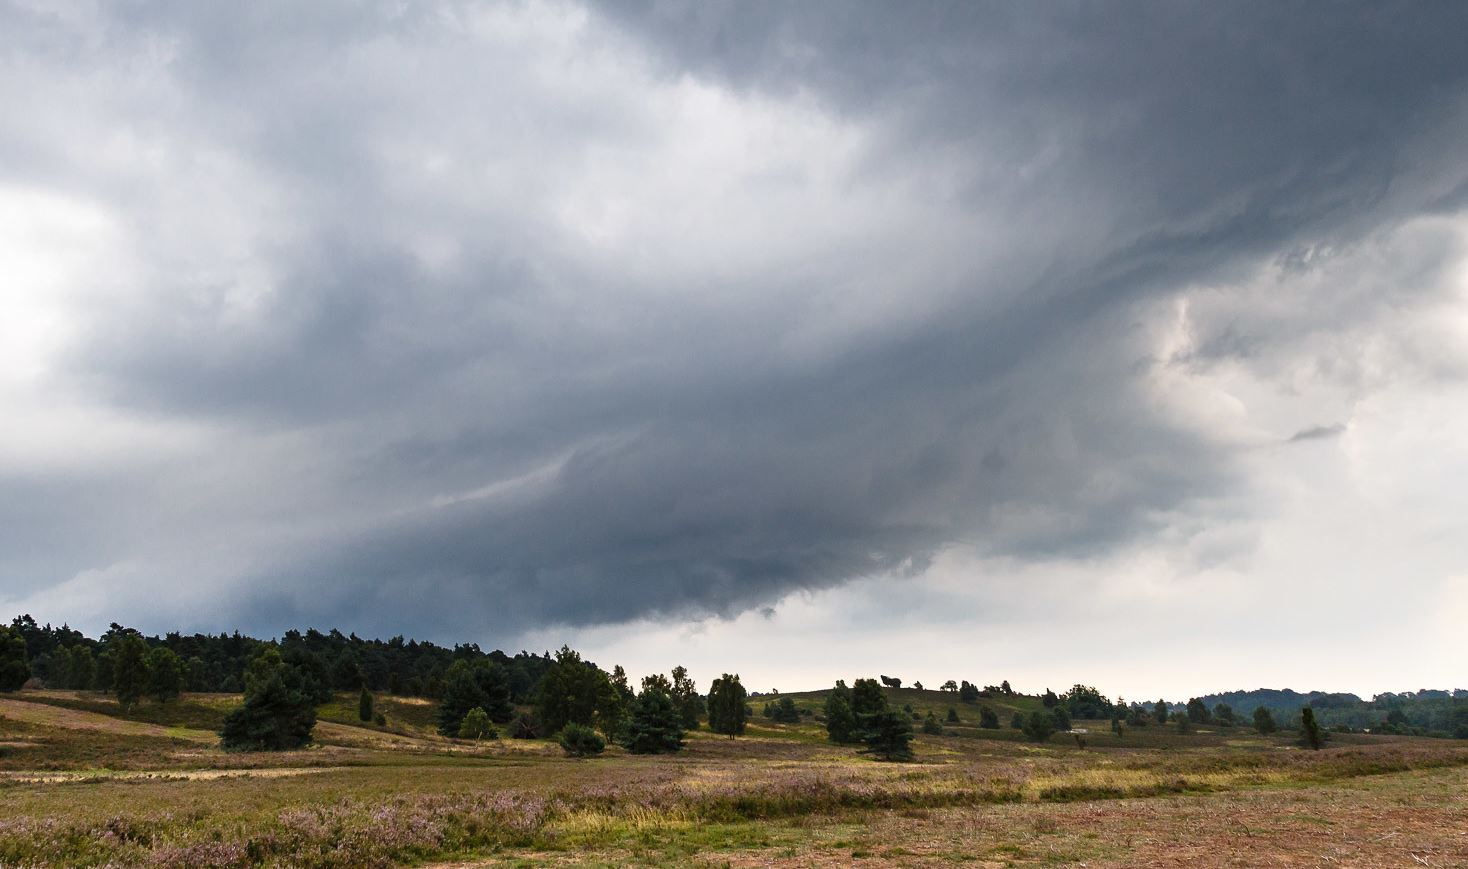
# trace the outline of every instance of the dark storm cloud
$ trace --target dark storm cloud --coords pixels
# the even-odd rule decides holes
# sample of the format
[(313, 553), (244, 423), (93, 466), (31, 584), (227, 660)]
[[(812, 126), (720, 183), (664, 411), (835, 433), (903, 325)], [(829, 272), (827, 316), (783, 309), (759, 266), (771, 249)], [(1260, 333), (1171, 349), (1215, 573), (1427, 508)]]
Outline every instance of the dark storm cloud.
[(1345, 432), (1346, 426), (1340, 422), (1335, 424), (1315, 426), (1300, 430), (1291, 436), (1288, 441), (1292, 443), (1316, 440), (1323, 440), (1337, 437)]
[[(618, 4), (592, 13), (568, 58), (498, 52), (472, 40), (474, 7), (350, 10), (324, 4), (290, 17), (244, 8), (139, 5), (89, 28), (11, 10), (43, 50), (7, 49), (34, 68), (93, 67), (129, 94), (140, 59), (162, 50), (165, 101), (80, 121), (163, 141), (197, 190), (224, 185), (219, 201), (183, 204), (155, 194), (167, 175), (97, 185), (84, 178), (87, 155), (47, 155), (18, 124), (0, 126), (3, 153), (28, 156), (29, 183), (118, 195), (158, 247), (140, 255), (150, 291), (90, 305), (57, 372), (66, 389), (147, 419), (179, 421), (223, 435), (81, 515), (104, 516), (142, 502), (190, 530), (177, 557), (203, 586), (234, 584), (240, 614), (265, 630), (303, 621), (454, 636), (472, 628), (615, 621), (653, 613), (730, 613), (859, 576), (920, 572), (941, 547), (965, 539), (989, 554), (1050, 557), (1102, 553), (1156, 530), (1181, 510), (1228, 511), (1250, 485), (1228, 444), (1158, 413), (1144, 377), (1156, 367), (1147, 306), (1191, 285), (1223, 281), (1299, 249), (1352, 243), (1462, 194), (1461, 158), (1431, 144), (1462, 117), (1468, 8), (1447, 5), (671, 4)], [(897, 183), (914, 219), (880, 236), (839, 206), (802, 225), (781, 210), (808, 194), (820, 156), (735, 191), (786, 238), (811, 234), (810, 254), (763, 255), (734, 231), (680, 234), (601, 256), (574, 239), (545, 202), (595, 188), (609, 156), (692, 134), (648, 122), (641, 93), (566, 92), (555, 76), (610, 55), (638, 86), (675, 89), (688, 80), (863, 131), (863, 147), (835, 189), (851, 197)], [(235, 301), (236, 277), (173, 267), (197, 217), (222, 211), (259, 225), (244, 254), (269, 290)], [(55, 582), (103, 561), (147, 560), (158, 526), (53, 558)], [(1257, 339), (1219, 324), (1195, 358), (1247, 355)], [(211, 545), (236, 549), (231, 576), (198, 576)], [(209, 511), (176, 506), (203, 466)], [(653, 166), (634, 195), (676, 203)], [(64, 484), (28, 483), (26, 498), (64, 504)], [(633, 267), (650, 245), (667, 269)], [(567, 17), (578, 10), (550, 5), (523, 14)], [(449, 267), (424, 252), (451, 247)]]

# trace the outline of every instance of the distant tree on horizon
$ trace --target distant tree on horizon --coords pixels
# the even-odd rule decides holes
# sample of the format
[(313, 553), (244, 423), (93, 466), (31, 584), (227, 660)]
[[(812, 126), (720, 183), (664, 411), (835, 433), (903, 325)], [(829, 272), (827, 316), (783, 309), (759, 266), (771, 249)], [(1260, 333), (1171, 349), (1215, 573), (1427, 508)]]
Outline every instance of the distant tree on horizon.
[(149, 668), (149, 653), (146, 643), (138, 632), (120, 628), (115, 631), (107, 642), (111, 665), (111, 679), (113, 691), (123, 709), (130, 709), (149, 690), (151, 679)]
[(0, 692), (10, 693), (20, 690), (31, 677), (31, 671), (26, 641), (22, 632), (0, 624)]
[(852, 691), (843, 680), (838, 680), (827, 697), (824, 711), (829, 741), (840, 743), (849, 743), (859, 741), (858, 724), (852, 705)]
[(1166, 724), (1169, 719), (1169, 711), (1168, 704), (1163, 700), (1158, 700), (1154, 706), (1153, 717), (1159, 725)]
[(1269, 734), (1277, 731), (1277, 724), (1270, 710), (1261, 705), (1254, 710), (1253, 715), (1254, 726), (1257, 732), (1261, 734)]
[(165, 703), (178, 697), (182, 690), (185, 678), (185, 669), (182, 660), (171, 650), (165, 647), (159, 647), (152, 650), (148, 664), (150, 693), (160, 703)]

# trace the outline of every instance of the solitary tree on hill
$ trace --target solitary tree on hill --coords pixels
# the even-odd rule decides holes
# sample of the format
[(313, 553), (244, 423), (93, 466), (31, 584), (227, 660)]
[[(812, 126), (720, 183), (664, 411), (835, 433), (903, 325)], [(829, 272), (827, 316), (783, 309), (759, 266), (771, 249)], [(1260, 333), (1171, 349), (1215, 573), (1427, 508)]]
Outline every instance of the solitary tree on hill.
[(1307, 706), (1302, 708), (1301, 715), (1301, 725), (1302, 741), (1313, 750), (1320, 750), (1326, 737), (1317, 723), (1312, 707)]
[(246, 670), (244, 704), (227, 714), (221, 733), (224, 748), (235, 750), (284, 750), (300, 747), (309, 741), (316, 719), (314, 700), (301, 673), (283, 661), (279, 653), (273, 648), (269, 648), (252, 660)]
[(747, 693), (740, 682), (739, 676), (725, 673), (711, 684), (708, 703), (709, 730), (732, 738), (743, 733), (746, 725), (746, 708)]
[(374, 716), (374, 699), (372, 693), (368, 690), (367, 686), (363, 683), (359, 695), (359, 706), (358, 713), (360, 721), (369, 722), (373, 720)]

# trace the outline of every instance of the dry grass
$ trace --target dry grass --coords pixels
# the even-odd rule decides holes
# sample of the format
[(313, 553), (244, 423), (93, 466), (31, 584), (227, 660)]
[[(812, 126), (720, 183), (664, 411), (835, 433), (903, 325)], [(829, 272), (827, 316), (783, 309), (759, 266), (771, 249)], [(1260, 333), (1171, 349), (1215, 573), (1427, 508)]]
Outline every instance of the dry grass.
[[(467, 866), (512, 862), (606, 865), (768, 864), (1021, 865), (1086, 861), (1092, 865), (1141, 865), (1192, 852), (1191, 865), (1251, 865), (1318, 841), (1300, 832), (1337, 831), (1332, 859), (1384, 859), (1397, 838), (1445, 866), (1462, 859), (1461, 841), (1402, 818), (1411, 811), (1462, 832), (1468, 744), (1389, 737), (1348, 739), (1322, 752), (1300, 751), (1285, 737), (1150, 734), (1148, 739), (1096, 740), (1084, 751), (1057, 740), (1044, 746), (967, 736), (919, 738), (915, 763), (883, 764), (822, 740), (816, 725), (762, 726), (738, 741), (694, 733), (682, 755), (638, 758), (614, 750), (595, 760), (569, 760), (548, 742), (502, 740), (477, 744), (328, 720), (318, 727), (321, 746), (279, 755), (227, 755), (197, 733), (63, 706), (33, 703), (25, 695), (0, 701), (0, 865), (366, 866), (454, 859)], [(1233, 852), (1218, 843), (1226, 834), (1244, 837)], [(1293, 819), (1275, 824), (1272, 811)]]

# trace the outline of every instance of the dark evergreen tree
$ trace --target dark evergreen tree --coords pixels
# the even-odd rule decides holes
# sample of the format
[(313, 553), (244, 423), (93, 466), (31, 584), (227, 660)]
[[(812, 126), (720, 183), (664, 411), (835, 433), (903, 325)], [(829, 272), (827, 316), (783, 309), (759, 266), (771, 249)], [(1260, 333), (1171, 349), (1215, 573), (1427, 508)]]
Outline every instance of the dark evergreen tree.
[(1154, 706), (1153, 717), (1159, 725), (1166, 724), (1169, 719), (1169, 709), (1167, 703), (1163, 700), (1158, 700)]
[(903, 761), (911, 759), (912, 753), (910, 745), (913, 735), (910, 717), (891, 710), (886, 710), (865, 716), (862, 721), (864, 741), (868, 751), (879, 759), (889, 761)]
[(1064, 705), (1058, 705), (1051, 709), (1051, 715), (1054, 720), (1056, 730), (1069, 731), (1072, 726), (1071, 717), (1067, 709)]
[(597, 755), (603, 752), (606, 744), (605, 740), (595, 729), (572, 722), (562, 729), (558, 740), (560, 745), (568, 756), (577, 757), (585, 757)]
[(172, 651), (165, 647), (159, 647), (152, 650), (149, 660), (150, 694), (160, 703), (165, 703), (180, 696), (185, 678), (185, 669), (182, 660)]
[(946, 718), (947, 723), (960, 723), (960, 717), (955, 708), (949, 707)]
[(964, 703), (971, 704), (976, 703), (980, 696), (979, 688), (964, 679), (959, 689), (959, 699)]
[(107, 642), (112, 663), (112, 688), (120, 705), (125, 709), (130, 709), (149, 690), (151, 680), (149, 669), (149, 652), (145, 642), (138, 632), (119, 628), (112, 632)]
[(1189, 700), (1186, 707), (1187, 714), (1191, 722), (1198, 724), (1209, 724), (1213, 723), (1212, 714), (1204, 700), (1195, 697)]
[(1253, 713), (1254, 726), (1257, 732), (1261, 734), (1269, 734), (1277, 731), (1277, 725), (1273, 716), (1269, 709), (1261, 705), (1256, 708)]
[(827, 698), (824, 711), (828, 736), (831, 741), (839, 743), (851, 743), (859, 740), (858, 723), (852, 705), (852, 693), (843, 680), (838, 680)]
[(670, 697), (678, 707), (682, 716), (685, 730), (697, 730), (705, 710), (705, 700), (698, 693), (694, 682), (689, 676), (686, 668), (680, 665), (674, 667), (671, 673), (672, 679)]
[(1047, 708), (1053, 708), (1060, 702), (1058, 696), (1051, 690), (1047, 688), (1041, 698), (1043, 705)]
[(874, 679), (856, 679), (852, 689), (851, 700), (852, 710), (860, 720), (862, 716), (886, 711), (888, 707), (887, 699), (880, 685)]
[(1178, 733), (1186, 735), (1193, 731), (1193, 724), (1190, 713), (1185, 709), (1174, 713), (1172, 717)]
[(1226, 726), (1233, 726), (1236, 722), (1234, 710), (1227, 704), (1223, 703), (1217, 703), (1212, 710), (1212, 715), (1214, 720), (1221, 725)]
[(623, 737), (623, 745), (632, 754), (652, 754), (676, 752), (682, 748), (684, 731), (682, 713), (667, 694), (657, 690), (644, 690), (634, 702)]
[(1314, 750), (1319, 750), (1322, 746), (1326, 737), (1324, 733), (1317, 723), (1314, 711), (1311, 707), (1307, 706), (1301, 709), (1301, 735), (1303, 744)]
[(1055, 731), (1055, 717), (1047, 712), (1035, 710), (1024, 720), (1023, 731), (1031, 740), (1042, 743), (1048, 741)]
[(1027, 720), (1023, 713), (1016, 711), (1012, 716), (1010, 725), (1012, 729), (1024, 731)]
[(708, 700), (708, 714), (710, 730), (733, 738), (743, 733), (746, 725), (746, 706), (747, 694), (737, 674), (732, 675), (726, 673), (712, 683)]
[(929, 711), (923, 721), (922, 726), (923, 733), (929, 735), (941, 735), (943, 731), (942, 725), (938, 720), (932, 711)]
[(619, 729), (622, 716), (621, 697), (605, 673), (592, 664), (582, 660), (579, 654), (564, 645), (542, 678), (537, 698), (537, 715), (541, 726), (547, 734), (555, 733), (571, 722), (600, 728), (611, 736)]
[(474, 669), (468, 660), (461, 659), (454, 662), (445, 673), (438, 718), (438, 729), (440, 734), (450, 737), (457, 736), (464, 718), (471, 709), (478, 708), (483, 709), (488, 702), (486, 694), (475, 675)]
[(998, 716), (994, 709), (986, 705), (980, 707), (980, 727), (986, 729), (998, 729), (1000, 725)]
[(300, 747), (308, 742), (316, 720), (314, 700), (300, 671), (286, 664), (275, 649), (269, 648), (251, 661), (246, 671), (244, 704), (227, 714), (221, 733), (223, 747), (232, 750), (286, 750)]
[(20, 630), (0, 625), (0, 692), (12, 692), (20, 690), (31, 677), (31, 671), (26, 638)]
[(359, 720), (363, 722), (371, 722), (374, 718), (374, 697), (365, 684), (361, 688), (359, 695), (359, 705), (358, 712)]

